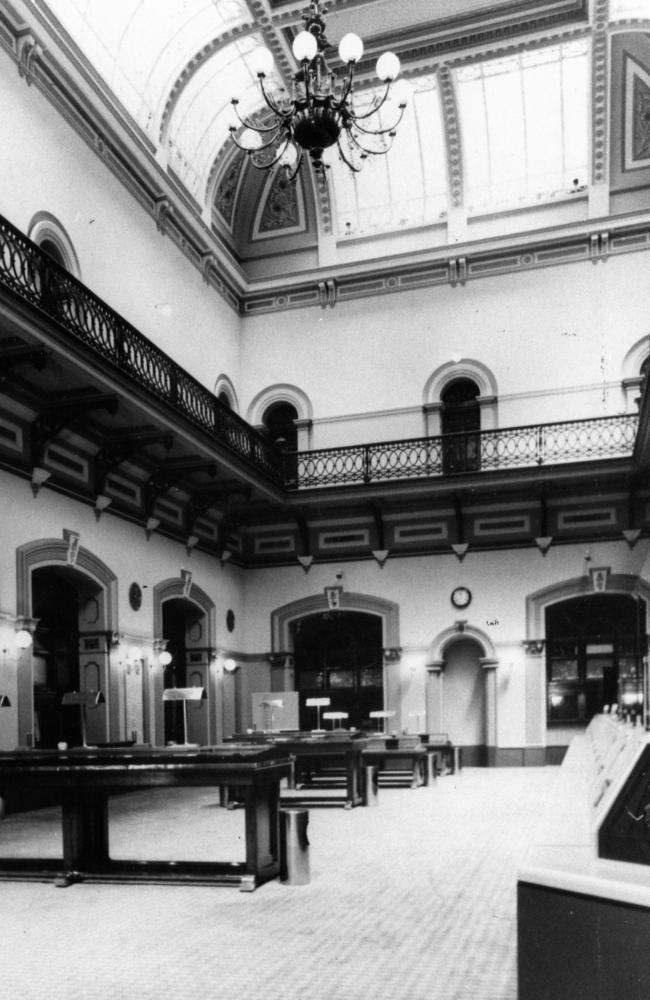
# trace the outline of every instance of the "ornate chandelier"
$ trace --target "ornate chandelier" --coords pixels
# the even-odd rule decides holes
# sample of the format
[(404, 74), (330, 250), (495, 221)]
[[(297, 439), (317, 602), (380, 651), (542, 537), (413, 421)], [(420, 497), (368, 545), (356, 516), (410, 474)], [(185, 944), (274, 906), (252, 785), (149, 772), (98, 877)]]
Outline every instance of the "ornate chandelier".
[[(291, 180), (295, 179), (306, 151), (318, 176), (323, 180), (328, 166), (323, 160), (323, 151), (336, 145), (339, 155), (351, 170), (358, 172), (368, 156), (388, 153), (407, 104), (409, 86), (403, 81), (395, 87), (391, 87), (400, 72), (400, 61), (394, 53), (386, 52), (377, 59), (376, 70), (378, 78), (385, 86), (384, 92), (359, 110), (354, 107), (354, 70), (363, 53), (363, 41), (354, 33), (345, 34), (338, 47), (340, 59), (348, 67), (345, 77), (339, 80), (327, 64), (325, 53), (330, 48), (325, 32), (326, 8), (320, 9), (320, 0), (313, 0), (303, 18), (306, 27), (294, 39), (292, 49), (300, 68), (293, 76), (290, 96), (284, 91), (278, 96), (270, 94), (264, 81), (274, 67), (273, 55), (266, 47), (259, 50), (252, 68), (257, 75), (266, 113), (255, 121), (240, 115), (237, 98), (231, 99), (236, 118), (228, 128), (236, 145), (247, 153), (253, 165), (260, 169), (269, 169), (280, 163), (284, 166)], [(391, 94), (395, 120), (386, 128), (381, 121), (378, 113)], [(237, 136), (242, 125), (245, 131)]]

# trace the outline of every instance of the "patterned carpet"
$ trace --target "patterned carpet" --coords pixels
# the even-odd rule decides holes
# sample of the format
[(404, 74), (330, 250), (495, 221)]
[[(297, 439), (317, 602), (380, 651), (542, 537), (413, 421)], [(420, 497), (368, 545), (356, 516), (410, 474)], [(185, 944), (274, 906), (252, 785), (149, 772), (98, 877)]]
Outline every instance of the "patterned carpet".
[[(0, 941), (2, 996), (34, 1000), (159, 1000), (237, 1000), (247, 996), (266, 1000), (516, 1000), (516, 869), (541, 826), (540, 813), (552, 797), (559, 769), (465, 769), (460, 775), (441, 777), (428, 789), (381, 789), (378, 809), (313, 809), (310, 814), (310, 883), (302, 886), (270, 882), (252, 894), (226, 888), (79, 884), (63, 890), (41, 883), (0, 883), (2, 922)], [(233, 857), (243, 833), (243, 812), (221, 809), (210, 790), (180, 789), (162, 799), (149, 791), (115, 801), (111, 817), (112, 855), (136, 857), (164, 857)], [(6, 855), (60, 850), (56, 810), (45, 810), (24, 816), (11, 816), (0, 825), (0, 853)]]

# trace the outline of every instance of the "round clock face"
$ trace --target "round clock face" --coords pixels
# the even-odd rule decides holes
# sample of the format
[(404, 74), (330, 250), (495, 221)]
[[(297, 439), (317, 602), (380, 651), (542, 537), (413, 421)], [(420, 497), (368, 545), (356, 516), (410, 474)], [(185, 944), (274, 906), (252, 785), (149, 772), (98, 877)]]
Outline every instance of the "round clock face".
[(142, 601), (142, 592), (140, 586), (135, 582), (130, 585), (129, 592), (129, 602), (132, 609), (136, 611), (140, 609)]
[(465, 608), (470, 604), (472, 596), (470, 591), (465, 587), (456, 587), (451, 594), (451, 600), (453, 605), (458, 608)]

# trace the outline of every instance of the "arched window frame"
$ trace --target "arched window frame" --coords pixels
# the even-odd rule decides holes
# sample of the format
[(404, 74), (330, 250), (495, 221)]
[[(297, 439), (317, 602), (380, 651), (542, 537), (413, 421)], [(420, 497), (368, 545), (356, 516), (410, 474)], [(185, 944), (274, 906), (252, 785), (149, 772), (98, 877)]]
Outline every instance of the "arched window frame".
[(214, 395), (218, 398), (222, 393), (226, 396), (229, 402), (230, 409), (239, 414), (239, 401), (233, 384), (231, 380), (225, 373), (221, 373), (216, 380), (214, 390)]
[(626, 413), (636, 413), (638, 409), (638, 400), (642, 392), (644, 380), (642, 369), (644, 363), (650, 360), (650, 335), (646, 335), (637, 341), (627, 352), (622, 362), (622, 379), (621, 384), (624, 400), (624, 408)]
[(297, 430), (297, 451), (305, 451), (310, 449), (313, 413), (311, 402), (306, 394), (296, 386), (284, 383), (278, 383), (263, 390), (256, 395), (249, 406), (247, 414), (247, 419), (249, 423), (260, 429), (264, 429), (264, 415), (271, 407), (279, 403), (287, 403), (294, 406), (297, 413), (297, 417), (295, 422)]
[(43, 211), (35, 214), (30, 223), (27, 236), (40, 247), (46, 241), (53, 243), (63, 261), (65, 267), (75, 278), (81, 278), (78, 258), (72, 242), (65, 229), (55, 216), (47, 212)]
[(450, 383), (459, 379), (468, 379), (474, 381), (480, 390), (477, 399), (480, 408), (481, 430), (489, 430), (498, 427), (498, 390), (495, 375), (483, 364), (473, 359), (462, 358), (444, 363), (433, 372), (425, 384), (423, 394), (424, 435), (430, 437), (439, 436), (442, 431), (441, 420), (442, 396), (446, 388)]

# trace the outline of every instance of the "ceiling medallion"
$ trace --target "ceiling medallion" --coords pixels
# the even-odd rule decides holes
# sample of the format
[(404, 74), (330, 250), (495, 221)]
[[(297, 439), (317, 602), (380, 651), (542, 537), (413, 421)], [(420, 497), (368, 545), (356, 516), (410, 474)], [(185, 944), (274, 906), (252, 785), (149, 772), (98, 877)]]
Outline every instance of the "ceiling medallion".
[[(330, 47), (325, 32), (325, 16), (327, 10), (314, 0), (303, 17), (305, 28), (295, 36), (292, 49), (299, 68), (292, 78), (291, 95), (272, 93), (265, 86), (265, 79), (274, 69), (274, 58), (269, 49), (261, 48), (251, 61), (251, 69), (257, 75), (267, 117), (258, 123), (239, 114), (237, 97), (231, 100), (235, 116), (228, 129), (235, 144), (247, 153), (253, 165), (260, 169), (270, 169), (280, 162), (291, 181), (295, 179), (306, 151), (318, 176), (323, 180), (329, 165), (323, 161), (323, 152), (336, 145), (340, 157), (352, 171), (358, 172), (368, 156), (388, 153), (409, 97), (410, 85), (404, 81), (392, 88), (400, 69), (399, 59), (394, 53), (386, 52), (377, 59), (376, 72), (385, 89), (382, 95), (354, 109), (354, 69), (363, 56), (363, 42), (356, 34), (348, 33), (341, 40), (338, 47), (339, 58), (347, 67), (346, 77), (338, 79), (327, 63), (325, 54)], [(377, 113), (385, 104), (391, 121), (386, 127)], [(244, 132), (236, 135), (243, 125)]]

